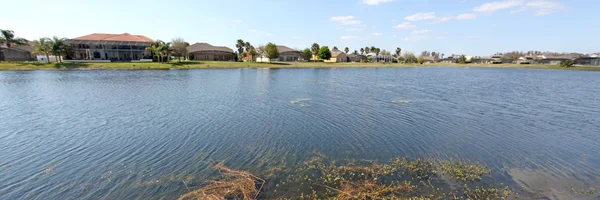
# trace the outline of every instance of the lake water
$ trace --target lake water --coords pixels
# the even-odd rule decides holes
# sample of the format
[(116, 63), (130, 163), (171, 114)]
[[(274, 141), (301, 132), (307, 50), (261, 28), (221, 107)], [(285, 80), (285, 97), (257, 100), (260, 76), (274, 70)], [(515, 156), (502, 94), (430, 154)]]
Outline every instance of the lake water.
[(197, 187), (209, 179), (211, 162), (225, 160), (228, 167), (245, 170), (258, 169), (278, 161), (300, 162), (316, 152), (335, 158), (359, 158), (385, 160), (399, 156), (420, 157), (456, 157), (485, 163), (493, 170), (492, 178), (536, 192), (538, 196), (560, 199), (585, 198), (569, 193), (570, 188), (600, 188), (600, 72), (547, 70), (429, 67), (424, 68), (334, 69), (231, 69), (136, 71), (0, 71), (0, 199), (173, 199), (187, 191), (181, 177)]

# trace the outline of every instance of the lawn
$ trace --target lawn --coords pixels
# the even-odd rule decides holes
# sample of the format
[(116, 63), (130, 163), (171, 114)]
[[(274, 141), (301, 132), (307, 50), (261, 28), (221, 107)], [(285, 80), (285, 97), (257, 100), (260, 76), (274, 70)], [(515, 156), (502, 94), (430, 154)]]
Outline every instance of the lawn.
[(578, 67), (564, 68), (554, 65), (529, 65), (507, 64), (454, 64), (440, 63), (420, 65), (419, 64), (381, 63), (334, 63), (312, 62), (280, 63), (235, 62), (231, 62), (209, 61), (205, 62), (199, 61), (173, 61), (168, 63), (144, 62), (146, 63), (124, 62), (98, 63), (71, 63), (69, 62), (44, 64), (46, 63), (31, 62), (27, 63), (23, 62), (0, 62), (0, 70), (39, 70), (37, 69), (54, 70), (81, 69), (169, 69), (173, 68), (182, 69), (196, 69), (219, 68), (356, 68), (415, 67), (450, 66), (457, 67), (480, 67), (503, 68), (525, 68), (548, 69), (586, 70), (595, 71), (600, 71), (600, 67)]

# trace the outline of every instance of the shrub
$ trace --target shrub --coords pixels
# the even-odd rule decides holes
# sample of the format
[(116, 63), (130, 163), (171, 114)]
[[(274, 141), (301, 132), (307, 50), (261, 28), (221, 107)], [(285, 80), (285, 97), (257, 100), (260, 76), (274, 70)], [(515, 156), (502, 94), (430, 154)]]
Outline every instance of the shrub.
[(562, 67), (569, 68), (567, 67), (572, 67), (574, 63), (572, 60), (566, 60), (562, 62), (561, 61), (560, 66)]

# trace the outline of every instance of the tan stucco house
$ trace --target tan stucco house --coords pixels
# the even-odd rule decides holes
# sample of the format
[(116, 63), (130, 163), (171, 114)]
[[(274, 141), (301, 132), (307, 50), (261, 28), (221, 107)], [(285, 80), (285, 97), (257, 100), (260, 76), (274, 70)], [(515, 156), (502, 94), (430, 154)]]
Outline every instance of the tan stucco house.
[(291, 62), (304, 61), (303, 56), (303, 52), (299, 50), (293, 49), (286, 46), (281, 45), (277, 45), (277, 48), (279, 53), (279, 57), (275, 59), (271, 59), (267, 58), (263, 55), (259, 55), (259, 57), (255, 60), (258, 62)]
[(324, 60), (324, 62), (348, 62), (349, 60), (347, 54), (339, 50), (335, 50), (335, 49), (331, 51), (331, 53), (332, 57), (328, 60)]
[(191, 54), (190, 60), (211, 61), (234, 61), (235, 57), (234, 51), (230, 48), (222, 46), (214, 46), (207, 43), (196, 43), (187, 47), (188, 53)]
[(21, 45), (10, 47), (10, 48), (5, 45), (0, 45), (0, 61), (29, 61), (33, 60), (33, 56), (31, 55), (33, 50), (32, 46), (26, 45)]
[(92, 60), (108, 62), (115, 61), (137, 61), (145, 59), (152, 59), (152, 53), (146, 50), (154, 41), (147, 37), (140, 35), (132, 35), (128, 33), (118, 34), (113, 34), (96, 33), (87, 35), (67, 40), (66, 43), (72, 45), (74, 51), (73, 60), (85, 60), (86, 62)]

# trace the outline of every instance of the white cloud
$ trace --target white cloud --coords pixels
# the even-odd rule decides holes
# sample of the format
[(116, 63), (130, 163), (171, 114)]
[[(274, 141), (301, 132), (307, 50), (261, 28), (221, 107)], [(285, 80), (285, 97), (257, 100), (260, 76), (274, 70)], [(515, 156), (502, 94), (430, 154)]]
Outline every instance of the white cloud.
[(403, 39), (406, 41), (414, 41), (431, 40), (431, 39), (442, 40), (447, 39), (447, 37), (443, 36), (431, 37), (433, 36), (416, 35), (418, 36), (414, 36), (406, 37)]
[(500, 1), (488, 3), (486, 3), (480, 6), (474, 8), (473, 11), (478, 12), (491, 13), (498, 10), (507, 9), (515, 7), (523, 4), (525, 0), (507, 0), (503, 1)]
[(333, 16), (335, 17), (331, 17), (330, 20), (331, 21), (340, 23), (344, 25), (352, 25), (359, 24), (362, 22), (358, 20), (356, 20), (354, 16)]
[(463, 13), (465, 14), (461, 14), (456, 17), (457, 20), (465, 20), (476, 19), (477, 17), (477, 15), (473, 13)]
[(231, 20), (231, 22), (237, 24), (242, 23), (242, 20)]
[(435, 19), (436, 17), (435, 12), (429, 12), (427, 13), (417, 13), (410, 16), (405, 17), (404, 19), (408, 21), (415, 21), (422, 20)]
[(553, 2), (545, 0), (536, 0), (528, 2), (524, 5), (524, 6), (518, 9), (514, 10), (511, 11), (511, 14), (523, 11), (531, 10), (534, 14), (534, 16), (539, 16), (551, 14), (551, 13), (561, 11), (566, 9), (563, 5), (557, 2)]
[(377, 37), (382, 35), (382, 33), (372, 33), (372, 35)]
[(435, 24), (443, 22), (445, 22), (449, 21), (453, 19), (453, 17), (448, 16), (444, 17), (436, 17), (434, 21), (428, 24)]
[(402, 29), (411, 29), (416, 28), (416, 25), (412, 24), (409, 22), (404, 22), (404, 23), (396, 25), (397, 26), (393, 26), (393, 28)]
[(431, 32), (431, 30), (423, 29), (421, 30), (414, 30), (410, 33), (415, 34), (422, 34), (426, 33)]
[(342, 36), (341, 35), (340, 40), (361, 40), (362, 38), (358, 36)]
[(363, 3), (370, 5), (377, 5), (381, 3), (391, 2), (394, 0), (362, 0)]
[(251, 33), (264, 34), (262, 35), (268, 36), (272, 36), (274, 35), (268, 32), (266, 32), (262, 30), (252, 29), (254, 30), (250, 30)]
[(349, 27), (351, 28), (346, 28), (345, 31), (362, 31), (363, 29), (362, 28), (354, 27)]

